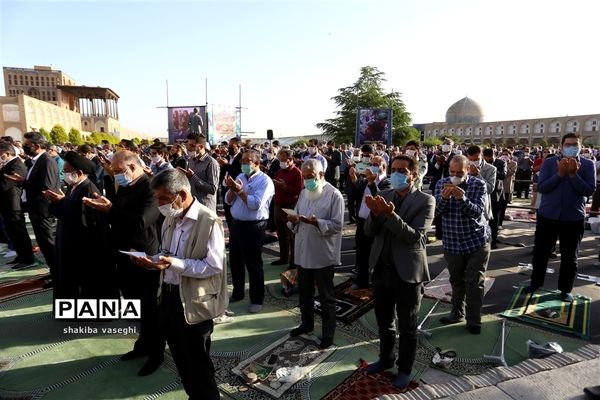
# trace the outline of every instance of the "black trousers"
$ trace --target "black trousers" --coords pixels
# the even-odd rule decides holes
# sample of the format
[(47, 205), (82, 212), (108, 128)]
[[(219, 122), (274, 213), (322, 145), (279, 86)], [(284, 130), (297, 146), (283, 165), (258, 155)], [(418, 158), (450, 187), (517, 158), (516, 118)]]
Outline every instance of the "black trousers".
[(249, 291), (251, 304), (257, 304), (262, 305), (264, 298), (264, 276), (262, 254), (262, 249), (267, 221), (243, 221), (233, 220), (230, 230), (230, 265), (232, 277), (233, 288), (232, 297), (239, 299), (243, 298), (245, 294), (245, 272), (247, 268), (249, 278)]
[(538, 213), (537, 216), (536, 229), (534, 241), (534, 250), (532, 262), (533, 269), (531, 279), (531, 285), (535, 287), (539, 287), (543, 286), (549, 256), (556, 242), (557, 238), (560, 239), (560, 249), (561, 259), (559, 276), (558, 281), (558, 289), (562, 292), (569, 293), (572, 289), (575, 276), (577, 272), (578, 262), (577, 258), (580, 243), (584, 233), (584, 220), (574, 221), (558, 221), (545, 218)]
[(55, 247), (55, 239), (52, 224), (52, 218), (30, 218), (32, 227), (33, 228), (37, 243), (45, 259), (46, 263), (49, 267), (51, 275), (54, 280), (57, 276), (56, 262)]
[(394, 266), (380, 264), (375, 267), (373, 275), (373, 289), (376, 319), (378, 326), (380, 342), (380, 351), (379, 358), (386, 363), (393, 363), (395, 357), (393, 353), (396, 339), (396, 328), (393, 315), (397, 316), (397, 327), (399, 335), (398, 348), (398, 356), (396, 360), (398, 371), (410, 375), (415, 360), (417, 345), (417, 317), (420, 307), (422, 296), (422, 283), (409, 283), (401, 280), (396, 271)]
[(508, 204), (508, 202), (509, 194), (505, 193), (502, 197), (499, 203), (499, 209), (498, 226), (503, 226), (503, 222), (505, 218), (506, 211)]
[(301, 326), (309, 330), (314, 329), (314, 293), (315, 283), (318, 288), (322, 312), (322, 338), (333, 339), (336, 326), (335, 301), (335, 294), (333, 281), (334, 273), (334, 266), (328, 266), (323, 268), (313, 269), (298, 267), (299, 300), (301, 313)]
[(129, 260), (126, 256), (117, 255), (118, 261), (117, 266), (120, 289), (122, 294), (125, 299), (140, 299), (141, 309), (140, 329), (139, 336), (134, 345), (134, 350), (152, 357), (162, 357), (165, 347), (165, 339), (160, 330), (157, 293), (160, 282), (160, 272), (148, 270), (133, 264)]
[(355, 236), (356, 252), (356, 266), (358, 273), (355, 283), (361, 287), (365, 287), (369, 286), (369, 257), (372, 245), (373, 238), (367, 236), (364, 231), (365, 220), (357, 216), (357, 227)]
[(24, 214), (22, 210), (16, 210), (2, 209), (2, 216), (7, 234), (12, 243), (19, 260), (33, 262), (34, 260), (32, 248), (32, 243), (27, 230)]
[(183, 308), (179, 294), (178, 285), (169, 285), (163, 284), (160, 309), (160, 317), (161, 325), (186, 393), (190, 399), (199, 400), (216, 400), (220, 398), (215, 377), (215, 369), (210, 357), (211, 335), (213, 331), (213, 323), (212, 319), (191, 325), (186, 322)]
[(497, 201), (492, 201), (491, 204), (492, 215), (492, 219), (489, 220), (489, 225), (491, 229), (492, 243), (495, 243), (497, 240), (499, 222), (500, 214), (500, 203)]

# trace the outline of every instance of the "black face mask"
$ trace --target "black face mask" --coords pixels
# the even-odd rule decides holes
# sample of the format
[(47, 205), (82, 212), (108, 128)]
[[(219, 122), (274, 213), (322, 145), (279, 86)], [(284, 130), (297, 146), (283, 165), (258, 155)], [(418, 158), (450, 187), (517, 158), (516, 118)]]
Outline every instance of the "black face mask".
[(228, 147), (228, 149), (229, 155), (233, 155), (236, 154), (236, 148), (232, 146)]
[(31, 156), (35, 156), (35, 152), (33, 150), (31, 145), (23, 145), (22, 148), (26, 155)]

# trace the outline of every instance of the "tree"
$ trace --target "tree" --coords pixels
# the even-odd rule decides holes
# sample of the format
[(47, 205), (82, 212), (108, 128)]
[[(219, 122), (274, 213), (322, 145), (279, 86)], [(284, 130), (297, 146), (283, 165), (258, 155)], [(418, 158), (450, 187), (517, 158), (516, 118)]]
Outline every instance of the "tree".
[(320, 129), (326, 134), (333, 136), (337, 143), (344, 143), (354, 142), (355, 138), (357, 113), (357, 108), (391, 108), (393, 112), (393, 141), (399, 143), (403, 141), (407, 132), (402, 129), (409, 126), (411, 118), (401, 98), (401, 93), (394, 91), (386, 93), (382, 85), (386, 80), (383, 72), (372, 66), (361, 67), (359, 79), (352, 85), (338, 90), (338, 95), (332, 98), (338, 108), (335, 112), (337, 117), (328, 119), (324, 122), (317, 123), (316, 127)]
[(71, 144), (79, 146), (79, 145), (83, 144), (83, 139), (82, 139), (80, 131), (75, 128), (71, 128), (71, 129), (68, 134), (68, 139)]
[(394, 144), (402, 146), (408, 142), (412, 140), (419, 142), (421, 138), (421, 134), (419, 130), (411, 126), (401, 127), (402, 132), (398, 132), (394, 131), (394, 135), (393, 140)]
[(65, 130), (61, 125), (57, 124), (51, 129), (50, 134), (50, 139), (51, 143), (56, 144), (62, 144), (68, 141), (69, 138)]
[(40, 128), (39, 131), (40, 134), (44, 136), (45, 139), (49, 142), (51, 141), (51, 137), (49, 132), (43, 128)]
[(426, 147), (435, 147), (441, 144), (442, 144), (442, 140), (440, 138), (433, 136), (431, 136), (427, 138), (426, 137), (422, 144)]
[(303, 145), (307, 145), (308, 144), (308, 140), (304, 139), (300, 139), (292, 143), (290, 147), (293, 148)]

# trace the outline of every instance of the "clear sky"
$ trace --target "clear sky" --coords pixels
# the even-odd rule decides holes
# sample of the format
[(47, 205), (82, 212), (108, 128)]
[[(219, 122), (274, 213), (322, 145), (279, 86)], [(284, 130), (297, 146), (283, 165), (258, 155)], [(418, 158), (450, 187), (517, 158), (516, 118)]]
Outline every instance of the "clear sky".
[(169, 105), (205, 104), (205, 79), (208, 79), (208, 103), (237, 107), (239, 84), (242, 88), (242, 130), (264, 137), (267, 129), (273, 129), (276, 137), (319, 134), (314, 124), (331, 116), (335, 108), (331, 99), (341, 87), (352, 85), (364, 65), (376, 66), (387, 75), (386, 88), (400, 91), (415, 123), (443, 121), (449, 105), (467, 95), (482, 104), (487, 121), (600, 113), (599, 44), (600, 1), (497, 0), (295, 1), (77, 1), (0, 1), (1, 40), (0, 59), (2, 66), (27, 67), (50, 65), (70, 75), (80, 85), (111, 87), (120, 96), (119, 107), (122, 126), (157, 136), (166, 136), (167, 126), (166, 110), (156, 107), (166, 105), (166, 79), (169, 83)]

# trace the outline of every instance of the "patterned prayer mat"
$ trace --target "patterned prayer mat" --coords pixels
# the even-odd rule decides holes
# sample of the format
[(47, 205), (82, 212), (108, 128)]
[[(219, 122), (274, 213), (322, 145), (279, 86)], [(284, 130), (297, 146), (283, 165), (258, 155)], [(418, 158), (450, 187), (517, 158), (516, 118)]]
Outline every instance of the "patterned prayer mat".
[[(368, 374), (365, 368), (359, 368), (343, 382), (326, 395), (322, 400), (370, 400), (385, 394), (399, 394), (407, 391), (401, 391), (393, 386), (392, 383), (395, 377), (393, 373), (389, 371), (377, 374)], [(420, 385), (413, 380), (410, 384), (408, 390), (413, 390)]]
[(285, 335), (266, 348), (241, 362), (233, 368), (232, 372), (241, 377), (255, 388), (275, 398), (279, 398), (297, 382), (306, 377), (310, 377), (311, 371), (332, 354), (336, 347), (332, 346), (324, 350), (318, 348), (319, 340), (313, 336), (303, 335), (292, 337)]
[(525, 287), (521, 285), (516, 291), (507, 309), (502, 315), (559, 332), (571, 334), (588, 340), (590, 335), (591, 298), (585, 296), (575, 295), (572, 303), (565, 302), (560, 299), (560, 292), (542, 289), (538, 289), (535, 293), (531, 294), (525, 292)]
[[(374, 307), (374, 300), (371, 288), (353, 290), (351, 289), (352, 279), (349, 279), (335, 286), (336, 306), (336, 318), (340, 321), (346, 324), (350, 324)], [(315, 298), (314, 307), (316, 312), (321, 314), (321, 305), (318, 297)]]
[[(452, 288), (449, 279), (450, 276), (447, 267), (435, 278), (424, 286), (424, 296), (450, 303), (452, 294)], [(494, 282), (495, 278), (493, 277), (486, 276), (484, 284), (484, 294), (486, 294), (491, 288)]]
[(525, 209), (516, 209), (510, 210), (510, 209), (506, 211), (506, 214), (511, 216), (513, 220), (535, 221), (536, 220), (536, 216), (535, 212), (533, 213), (529, 213), (529, 210)]

